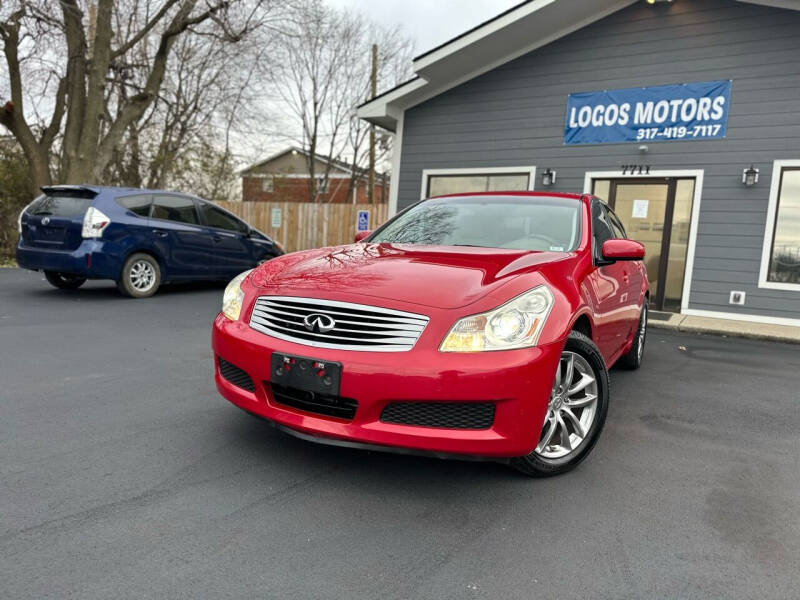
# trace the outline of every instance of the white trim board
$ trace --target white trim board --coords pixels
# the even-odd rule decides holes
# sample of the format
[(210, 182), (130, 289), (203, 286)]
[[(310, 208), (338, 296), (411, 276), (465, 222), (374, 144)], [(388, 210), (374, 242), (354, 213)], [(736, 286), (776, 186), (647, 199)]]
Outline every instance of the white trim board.
[(388, 218), (392, 218), (397, 212), (399, 189), (401, 160), (402, 154), (403, 133), (405, 112), (402, 112), (399, 116), (392, 144), (392, 153), (390, 186), (388, 214)]
[(508, 174), (517, 174), (524, 173), (528, 174), (529, 178), (527, 191), (532, 191), (535, 189), (536, 175), (536, 166), (514, 166), (510, 167), (486, 167), (438, 169), (423, 169), (421, 185), (420, 200), (427, 199), (428, 179), (432, 176), (463, 175), (485, 175)]
[(769, 199), (761, 261), (758, 282), (758, 287), (760, 288), (795, 291), (800, 291), (800, 284), (790, 283), (771, 282), (767, 280), (769, 269), (769, 264), (777, 215), (780, 186), (783, 169), (800, 167), (800, 160), (774, 160), (773, 165)]
[(695, 182), (688, 243), (681, 303), (681, 314), (687, 314), (695, 256), (704, 174), (704, 170), (656, 170), (646, 174), (631, 174), (621, 175), (619, 171), (603, 171), (585, 172), (584, 193), (589, 194), (591, 193), (593, 179), (635, 179), (658, 178), (694, 178)]
[(717, 311), (694, 309), (681, 310), (681, 314), (689, 316), (707, 317), (747, 322), (799, 327), (800, 327), (800, 319), (796, 319), (780, 317), (776, 317), (738, 313), (721, 312)]

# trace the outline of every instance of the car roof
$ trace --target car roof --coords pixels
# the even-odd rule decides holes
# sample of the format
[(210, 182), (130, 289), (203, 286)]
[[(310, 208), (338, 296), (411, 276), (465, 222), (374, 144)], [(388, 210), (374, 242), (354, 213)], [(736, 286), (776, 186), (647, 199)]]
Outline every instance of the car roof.
[(103, 192), (111, 192), (136, 194), (147, 193), (172, 194), (195, 197), (193, 194), (171, 190), (143, 188), (112, 186), (101, 186), (89, 184), (56, 184), (58, 185), (43, 186), (41, 190), (62, 191), (90, 191), (99, 194)]
[(589, 194), (582, 194), (558, 192), (515, 191), (491, 191), (489, 192), (455, 193), (431, 197), (430, 199), (440, 198), (463, 197), (485, 196), (489, 197), (494, 196), (500, 197), (515, 196), (542, 197), (550, 197), (580, 200), (591, 197)]

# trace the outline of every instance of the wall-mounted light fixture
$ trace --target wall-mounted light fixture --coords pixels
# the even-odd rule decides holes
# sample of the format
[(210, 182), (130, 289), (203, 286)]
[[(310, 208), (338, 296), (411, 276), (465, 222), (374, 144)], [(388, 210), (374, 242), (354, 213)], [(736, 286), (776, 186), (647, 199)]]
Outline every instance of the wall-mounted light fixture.
[(742, 179), (742, 183), (747, 186), (753, 186), (758, 182), (759, 178), (759, 169), (751, 165), (750, 167), (743, 170)]
[(646, 0), (647, 3), (651, 5), (658, 3), (671, 3), (675, 0)]
[(556, 171), (548, 168), (542, 172), (542, 184), (545, 186), (549, 186), (553, 185), (556, 181), (556, 175), (557, 175)]

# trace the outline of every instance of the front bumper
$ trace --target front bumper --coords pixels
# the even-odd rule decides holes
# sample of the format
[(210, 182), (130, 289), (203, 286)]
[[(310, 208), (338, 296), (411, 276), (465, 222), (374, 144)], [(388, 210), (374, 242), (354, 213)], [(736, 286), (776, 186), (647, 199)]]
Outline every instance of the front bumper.
[[(322, 349), (276, 339), (252, 329), (244, 321), (231, 321), (220, 314), (214, 321), (212, 336), (216, 385), (222, 395), (237, 406), (299, 433), (336, 442), (344, 441), (434, 453), (495, 457), (522, 456), (532, 451), (539, 438), (563, 342), (520, 350), (476, 353), (441, 353), (437, 349), (417, 346), (409, 352), (383, 353)], [(269, 388), (271, 354), (277, 352), (339, 362), (343, 365), (340, 396), (357, 400), (358, 407), (351, 421), (304, 412), (275, 402)], [(390, 402), (495, 402), (495, 420), (489, 429), (452, 429), (384, 423), (380, 419), (382, 410)], [(220, 374), (219, 357), (245, 371), (255, 383), (255, 392), (250, 392), (229, 382)]]
[(108, 252), (104, 251), (104, 241), (100, 240), (88, 239), (83, 240), (79, 247), (73, 250), (61, 250), (27, 245), (21, 238), (16, 249), (16, 260), (21, 268), (38, 271), (53, 271), (78, 275), (92, 279), (117, 279), (120, 271), (120, 265), (118, 261), (111, 258)]

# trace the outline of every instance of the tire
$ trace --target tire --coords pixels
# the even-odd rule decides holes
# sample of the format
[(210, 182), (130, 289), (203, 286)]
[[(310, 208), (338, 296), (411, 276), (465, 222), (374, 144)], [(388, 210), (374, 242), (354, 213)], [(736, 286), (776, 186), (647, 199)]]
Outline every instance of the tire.
[(118, 290), (124, 295), (135, 298), (143, 298), (151, 296), (158, 290), (161, 282), (161, 273), (159, 263), (153, 256), (143, 253), (135, 253), (125, 261), (117, 285)]
[(44, 274), (47, 281), (56, 288), (67, 290), (74, 290), (79, 288), (86, 282), (87, 278), (77, 275), (52, 271), (45, 271)]
[[(576, 331), (572, 331), (567, 339), (555, 377), (551, 399), (542, 429), (536, 432), (538, 441), (537, 446), (529, 455), (511, 459), (511, 466), (524, 474), (535, 477), (544, 477), (562, 474), (576, 467), (590, 454), (602, 431), (608, 410), (610, 386), (608, 372), (600, 352), (590, 338)], [(574, 390), (572, 394), (565, 394), (565, 390)], [(574, 415), (575, 421), (568, 415)]]
[(643, 361), (643, 353), (646, 340), (647, 326), (647, 301), (643, 305), (637, 330), (633, 344), (629, 351), (619, 359), (617, 364), (626, 369), (633, 370), (639, 369)]

